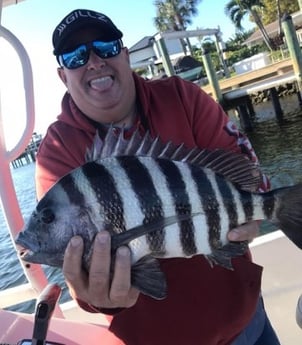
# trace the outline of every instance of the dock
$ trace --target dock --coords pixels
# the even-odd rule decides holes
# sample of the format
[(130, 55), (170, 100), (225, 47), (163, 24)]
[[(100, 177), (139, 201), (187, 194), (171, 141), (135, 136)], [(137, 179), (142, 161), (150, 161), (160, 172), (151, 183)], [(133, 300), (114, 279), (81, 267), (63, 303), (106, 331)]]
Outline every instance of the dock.
[[(264, 67), (248, 72), (225, 79), (219, 81), (219, 85), (222, 92), (225, 93), (229, 91), (250, 85), (257, 82), (265, 80), (268, 78), (279, 76), (283, 76), (289, 72), (293, 72), (293, 66), (291, 58), (287, 58)], [(205, 92), (213, 96), (213, 91), (211, 85), (207, 85), (202, 87)]]
[[(283, 110), (282, 110), (276, 88), (281, 85), (292, 84), (297, 82), (297, 76), (295, 75), (291, 57), (261, 68), (226, 79), (219, 81), (219, 85), (223, 99), (221, 104), (225, 111), (228, 111), (236, 108), (239, 114), (242, 128), (247, 131), (252, 130), (252, 126), (251, 119), (255, 114), (251, 100), (251, 96), (260, 91), (269, 90), (275, 114), (277, 120), (281, 122), (283, 118)], [(205, 92), (212, 96), (215, 94), (211, 85), (207, 85), (202, 87)], [(301, 106), (302, 102), (300, 92), (297, 92), (297, 100)]]
[(22, 153), (15, 159), (11, 162), (13, 168), (18, 168), (36, 161), (36, 154), (39, 146), (42, 140), (42, 135), (39, 134), (39, 135), (34, 132), (31, 139), (30, 143), (27, 146), (23, 153)]

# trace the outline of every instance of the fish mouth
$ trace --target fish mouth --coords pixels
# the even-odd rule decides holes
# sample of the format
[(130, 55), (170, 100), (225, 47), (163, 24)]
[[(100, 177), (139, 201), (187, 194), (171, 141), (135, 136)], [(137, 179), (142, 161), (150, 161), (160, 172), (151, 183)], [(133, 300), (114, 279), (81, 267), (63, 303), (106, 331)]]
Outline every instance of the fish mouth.
[(19, 253), (21, 260), (29, 263), (38, 264), (45, 264), (51, 266), (57, 267), (61, 267), (63, 263), (63, 255), (56, 255), (48, 253), (41, 252), (39, 251), (35, 252), (30, 249), (24, 248), (20, 248)]
[(26, 236), (21, 232), (17, 236), (15, 240), (16, 245), (19, 247), (18, 252), (21, 259), (25, 261), (32, 262), (36, 262), (35, 258), (40, 255), (39, 254), (39, 246), (33, 243), (35, 242)]
[(22, 232), (20, 233), (19, 233), (15, 239), (15, 241), (16, 245), (21, 246), (19, 247), (25, 251), (30, 250), (34, 252), (40, 251), (39, 250), (39, 245), (35, 243), (35, 239), (27, 235), (26, 235)]
[(35, 257), (35, 253), (32, 250), (23, 248), (22, 247), (19, 251), (19, 255), (22, 260), (26, 261), (30, 261), (30, 260), (34, 255)]
[(16, 244), (19, 245), (18, 253), (22, 261), (24, 261), (28, 263), (37, 264), (47, 265), (55, 267), (62, 267), (64, 258), (64, 252), (63, 254), (57, 253), (51, 253), (42, 251), (39, 249), (28, 248), (20, 243), (21, 241), (16, 241)]

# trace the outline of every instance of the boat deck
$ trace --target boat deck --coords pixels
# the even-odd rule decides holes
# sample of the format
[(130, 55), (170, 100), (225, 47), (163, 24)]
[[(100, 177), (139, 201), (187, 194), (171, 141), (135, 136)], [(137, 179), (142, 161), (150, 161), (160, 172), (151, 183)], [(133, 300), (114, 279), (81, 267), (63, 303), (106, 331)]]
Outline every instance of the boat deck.
[(279, 231), (272, 233), (255, 240), (251, 245), (251, 249), (254, 262), (264, 267), (263, 274), (262, 291), (267, 312), (273, 326), (277, 333), (282, 345), (297, 345), (302, 343), (302, 331), (297, 324), (295, 319), (297, 302), (299, 297), (302, 293), (302, 251), (299, 249)]

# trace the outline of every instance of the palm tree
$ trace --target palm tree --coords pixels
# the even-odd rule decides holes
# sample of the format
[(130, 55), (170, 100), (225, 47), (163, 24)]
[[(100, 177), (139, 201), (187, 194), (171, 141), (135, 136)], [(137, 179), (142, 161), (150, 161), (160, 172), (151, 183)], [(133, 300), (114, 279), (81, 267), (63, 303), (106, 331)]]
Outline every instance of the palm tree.
[(281, 11), (281, 7), (280, 0), (276, 0), (277, 11), (278, 23), (278, 34), (280, 37), (282, 30), (282, 20), (281, 15), (282, 17)]
[[(156, 16), (154, 20), (155, 27), (161, 32), (170, 31), (168, 30), (177, 31), (182, 31), (186, 30), (187, 26), (192, 23), (192, 16), (196, 16), (198, 13), (197, 7), (201, 0), (155, 0), (154, 4), (156, 7)], [(181, 40), (184, 51), (185, 53), (185, 46), (183, 40)], [(187, 43), (191, 51), (191, 48), (189, 40), (187, 38)]]
[(265, 7), (265, 6), (262, 0), (230, 0), (225, 7), (225, 13), (231, 20), (235, 25), (236, 29), (243, 32), (243, 28), (241, 24), (243, 18), (247, 15), (251, 16), (254, 20), (256, 24), (261, 32), (265, 43), (270, 50), (274, 50), (274, 46), (269, 36), (266, 31), (259, 14), (260, 10)]

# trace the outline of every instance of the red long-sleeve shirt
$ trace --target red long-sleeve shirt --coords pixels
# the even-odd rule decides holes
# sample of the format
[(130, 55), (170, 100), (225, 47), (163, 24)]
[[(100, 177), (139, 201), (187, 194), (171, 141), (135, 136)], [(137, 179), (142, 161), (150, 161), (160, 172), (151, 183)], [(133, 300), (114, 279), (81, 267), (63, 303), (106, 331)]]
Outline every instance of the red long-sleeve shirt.
[[(169, 289), (168, 297), (164, 300), (158, 301), (141, 294), (135, 306), (116, 312), (109, 328), (128, 345), (194, 345), (198, 344), (213, 345), (230, 344), (248, 323), (253, 315), (259, 297), (262, 268), (251, 262), (249, 254), (233, 260), (234, 271), (217, 266), (212, 269), (202, 255), (187, 259), (180, 258), (161, 260), (161, 267), (166, 276)], [(213, 148), (221, 148), (247, 154), (255, 162), (257, 158), (247, 138), (240, 134), (218, 104), (197, 86), (176, 77), (153, 81), (146, 81), (134, 74), (137, 96), (139, 100), (141, 115), (152, 135), (159, 135), (163, 142), (172, 141), (176, 144), (184, 143), (188, 147)], [(97, 127), (76, 107), (69, 94), (65, 94), (62, 103), (62, 113), (58, 116), (58, 120), (50, 126), (45, 137), (40, 146), (37, 158), (36, 179), (38, 199), (62, 176), (85, 162), (85, 151), (91, 146)]]

